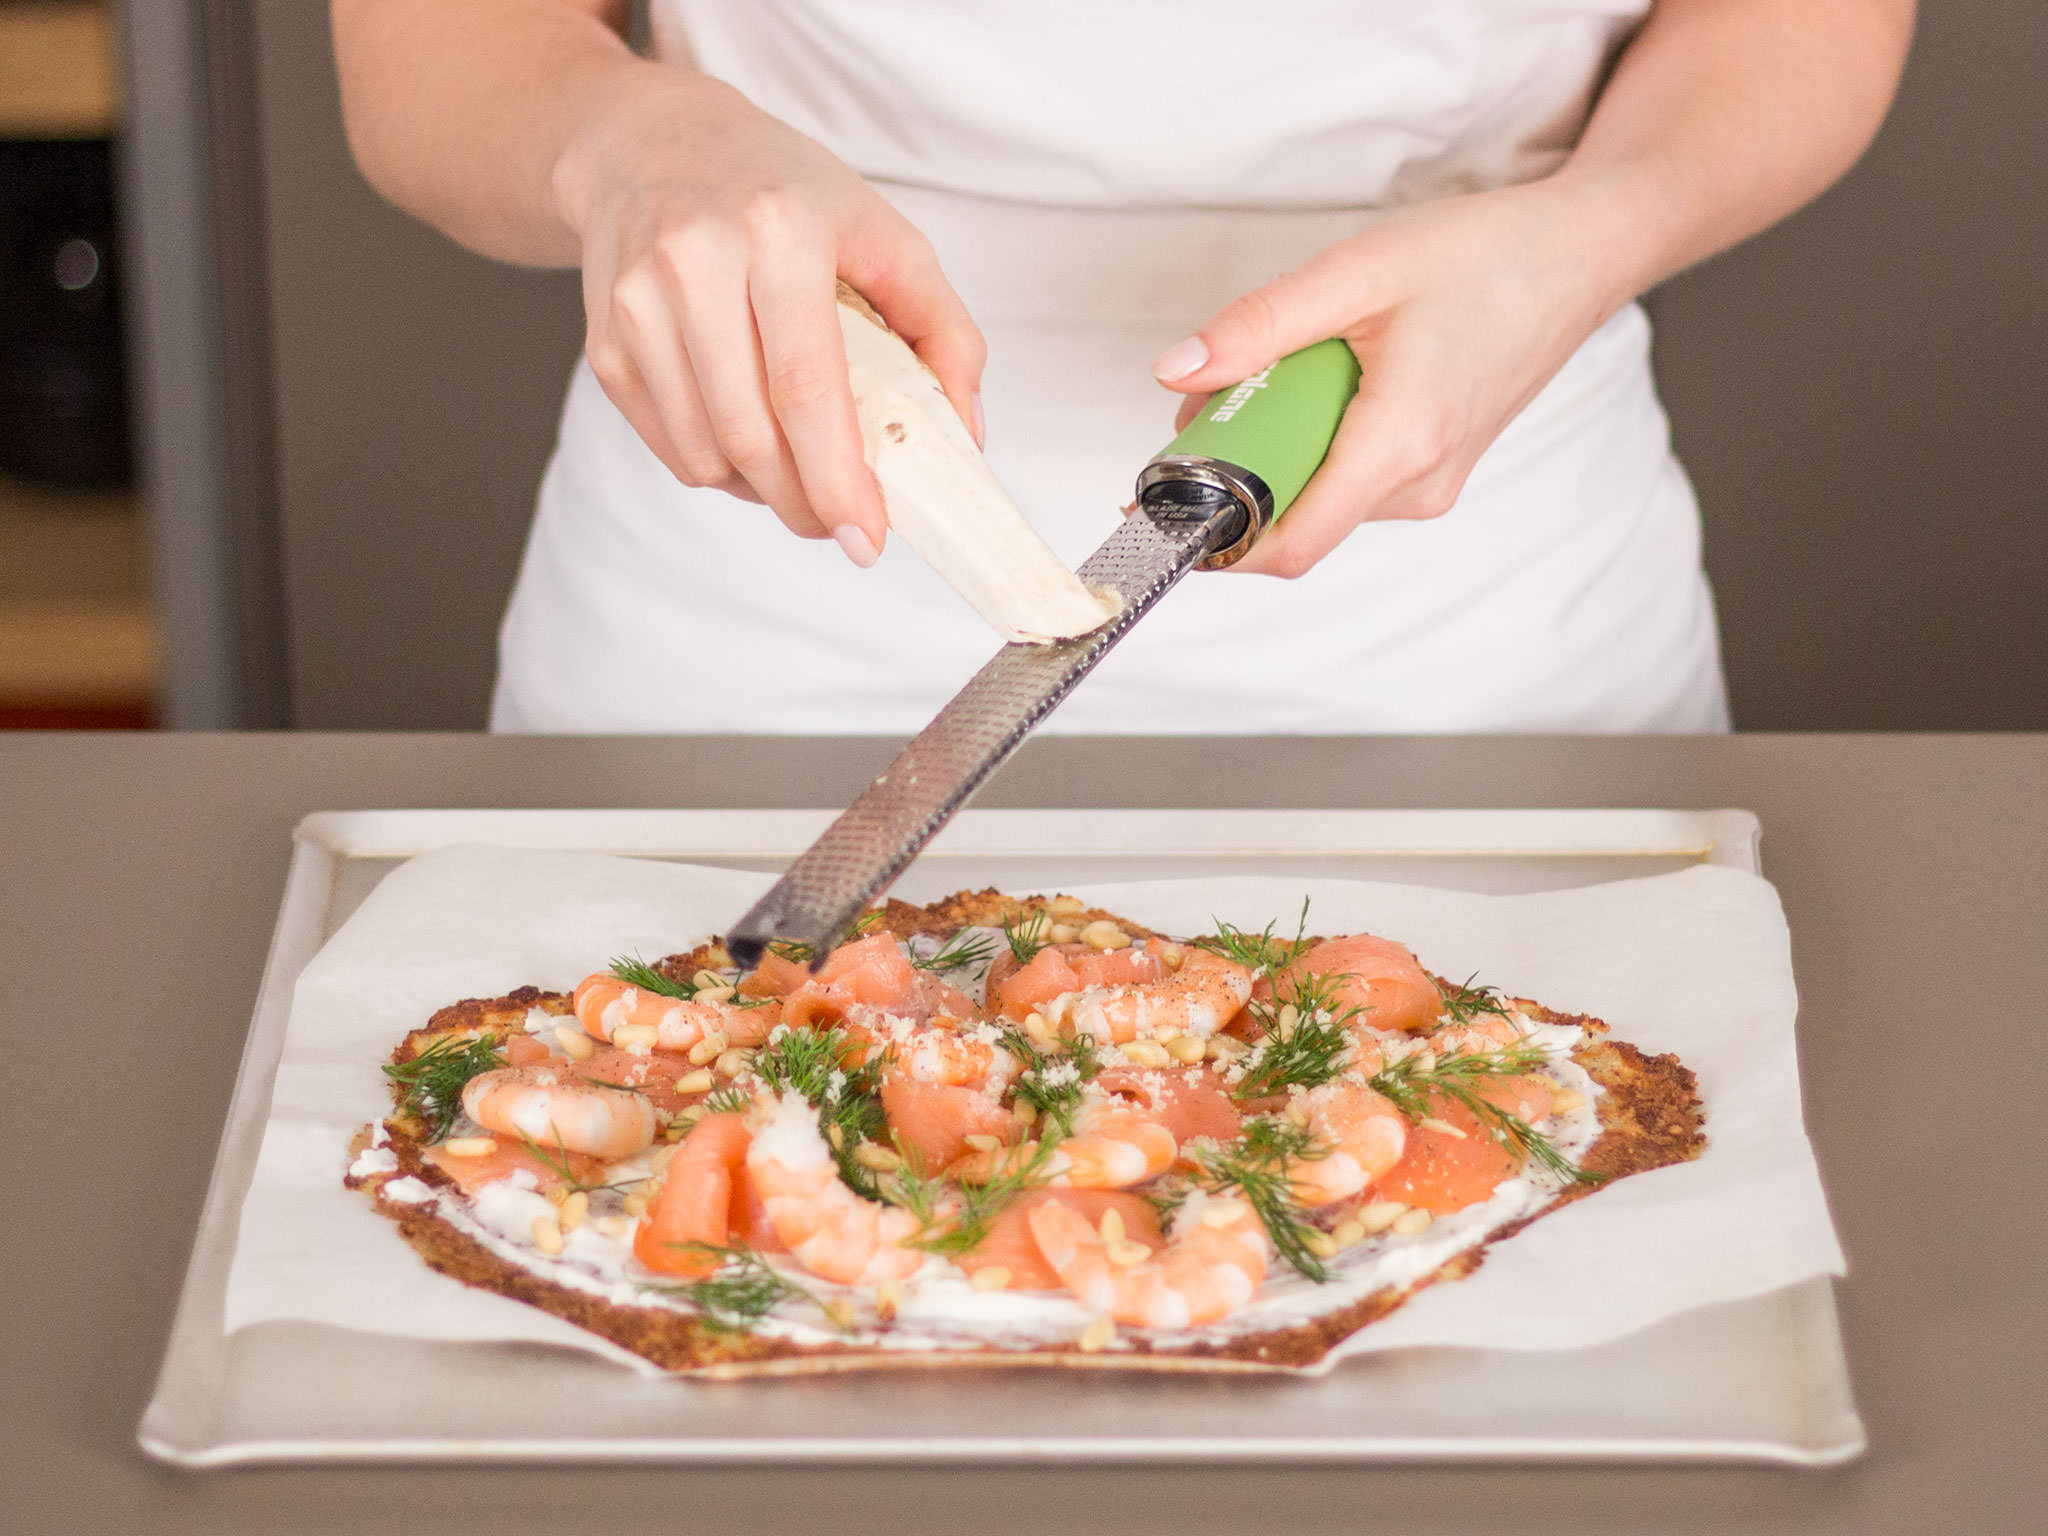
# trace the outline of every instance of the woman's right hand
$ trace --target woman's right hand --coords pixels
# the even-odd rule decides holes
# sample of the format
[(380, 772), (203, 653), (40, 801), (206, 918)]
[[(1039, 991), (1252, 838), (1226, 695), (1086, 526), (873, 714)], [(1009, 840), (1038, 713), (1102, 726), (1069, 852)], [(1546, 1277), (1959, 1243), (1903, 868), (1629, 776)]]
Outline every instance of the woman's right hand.
[(648, 446), (680, 481), (763, 502), (801, 537), (833, 536), (856, 565), (872, 565), (887, 535), (881, 492), (865, 465), (837, 316), (836, 278), (858, 290), (934, 371), (978, 442), (982, 435), (978, 395), (985, 345), (924, 237), (841, 160), (718, 81), (670, 66), (646, 66), (584, 117), (553, 167), (554, 201), (581, 244), (587, 356), (601, 386)]

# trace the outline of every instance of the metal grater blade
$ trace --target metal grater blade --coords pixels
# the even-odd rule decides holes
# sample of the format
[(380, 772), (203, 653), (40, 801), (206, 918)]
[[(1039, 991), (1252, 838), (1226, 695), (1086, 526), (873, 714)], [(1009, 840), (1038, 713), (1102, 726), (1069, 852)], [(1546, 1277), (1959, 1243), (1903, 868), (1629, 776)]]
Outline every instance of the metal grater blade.
[(1244, 514), (1233, 504), (1188, 496), (1176, 504), (1148, 505), (1127, 519), (1077, 572), (1085, 584), (1115, 589), (1125, 604), (1116, 619), (1084, 636), (1048, 645), (1008, 644), (961, 690), (738, 923), (725, 945), (740, 966), (752, 967), (769, 941), (808, 945), (815, 969), (835, 941), (1106, 653), (1204, 556), (1240, 532)]

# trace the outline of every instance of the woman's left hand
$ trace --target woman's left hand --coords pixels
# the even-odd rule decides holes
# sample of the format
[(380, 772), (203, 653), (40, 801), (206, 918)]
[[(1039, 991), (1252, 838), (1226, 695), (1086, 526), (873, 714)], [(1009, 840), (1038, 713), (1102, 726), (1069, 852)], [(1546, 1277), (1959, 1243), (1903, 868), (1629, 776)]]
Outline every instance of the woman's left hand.
[(1607, 219), (1563, 177), (1410, 207), (1325, 250), (1293, 272), (1237, 299), (1191, 337), (1162, 353), (1153, 370), (1166, 387), (1187, 394), (1178, 421), (1184, 427), (1209, 393), (1241, 381), (1288, 353), (1333, 336), (1349, 341), (1362, 367), (1361, 383), (1319, 471), (1278, 523), (1234, 569), (1294, 578), (1309, 570), (1364, 521), (1435, 518), (1449, 510), (1482, 453), (1593, 331), (1631, 295), (1624, 256), (1613, 247), (1626, 223)]

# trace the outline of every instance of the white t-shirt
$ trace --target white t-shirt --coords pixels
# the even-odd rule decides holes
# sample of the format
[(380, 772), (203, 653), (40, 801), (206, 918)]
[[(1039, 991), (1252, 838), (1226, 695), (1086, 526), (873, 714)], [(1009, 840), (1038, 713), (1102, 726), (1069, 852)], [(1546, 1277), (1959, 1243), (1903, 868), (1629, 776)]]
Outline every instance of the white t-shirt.
[[(1115, 527), (1139, 469), (1171, 436), (1175, 397), (1151, 381), (1149, 360), (1228, 303), (1397, 206), (1537, 178), (1560, 164), (1585, 120), (1594, 86), (1647, 0), (1035, 0), (655, 0), (659, 52), (723, 79), (860, 170), (926, 234), (990, 344), (984, 392), (994, 470), (1063, 558), (1076, 565)], [(1646, 317), (1632, 305), (1596, 333), (1483, 457), (1454, 510), (1435, 521), (1368, 523), (1299, 582), (1223, 574), (1191, 576), (1132, 632), (1044, 728), (1137, 733), (1721, 730), (1727, 723), (1713, 611), (1700, 562), (1698, 515), (1653, 388)], [(795, 540), (762, 508), (675, 483), (580, 366), (502, 637), (493, 726), (499, 730), (908, 733), (918, 729), (996, 648), (994, 635), (898, 540), (864, 573), (829, 544)]]

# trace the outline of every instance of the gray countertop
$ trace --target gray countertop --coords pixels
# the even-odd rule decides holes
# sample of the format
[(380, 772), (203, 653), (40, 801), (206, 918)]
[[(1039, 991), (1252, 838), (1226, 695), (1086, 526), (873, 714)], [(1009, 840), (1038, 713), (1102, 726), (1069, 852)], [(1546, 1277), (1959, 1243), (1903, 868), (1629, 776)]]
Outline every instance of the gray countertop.
[(876, 740), (529, 740), (418, 736), (162, 737), (0, 737), (0, 969), (15, 1005), (16, 1066), (1, 1079), (10, 1217), (0, 1344), (0, 1523), (18, 1530), (365, 1531), (419, 1521), (467, 1531), (700, 1529), (1241, 1531), (1256, 1528), (1452, 1531), (2039, 1531), (2048, 1520), (2039, 1464), (2048, 1439), (2048, 1206), (2038, 1165), (2048, 1114), (2048, 1070), (2037, 1062), (2048, 1009), (2048, 737), (1743, 737), (1714, 739), (1164, 740), (1038, 739), (977, 802), (984, 805), (1563, 806), (1747, 807), (1762, 818), (1765, 871), (1782, 892), (1793, 933), (1808, 1117), (1853, 1270), (1838, 1299), (1870, 1452), (1852, 1467), (1825, 1473), (1720, 1469), (321, 1469), (178, 1474), (146, 1461), (132, 1437), (157, 1369), (231, 1088), (298, 817), (315, 809), (409, 806), (802, 806), (843, 804), (888, 760), (894, 743)]

